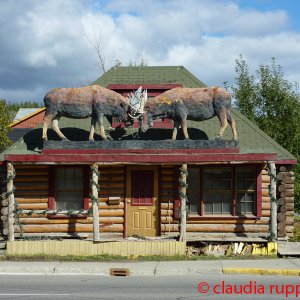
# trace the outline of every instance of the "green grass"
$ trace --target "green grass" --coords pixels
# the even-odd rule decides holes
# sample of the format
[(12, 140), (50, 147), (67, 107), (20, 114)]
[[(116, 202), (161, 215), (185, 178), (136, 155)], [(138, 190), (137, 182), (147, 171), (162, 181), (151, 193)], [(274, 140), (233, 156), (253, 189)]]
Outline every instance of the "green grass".
[(184, 255), (170, 256), (161, 256), (157, 255), (151, 256), (129, 256), (105, 255), (83, 256), (75, 256), (67, 255), (69, 256), (49, 255), (44, 255), (32, 255), (31, 256), (25, 255), (14, 255), (10, 256), (6, 255), (0, 256), (0, 261), (49, 261), (72, 262), (99, 262), (103, 261), (108, 262), (113, 262), (146, 261), (181, 261), (210, 260), (228, 260), (237, 259), (241, 260), (250, 259), (252, 260), (257, 259), (271, 259), (278, 258), (277, 255), (261, 256), (256, 256), (252, 255), (248, 256), (230, 256), (232, 257), (224, 256), (217, 257), (215, 256), (208, 256), (204, 255), (196, 256), (189, 257)]
[(300, 217), (298, 216), (296, 217), (295, 218), (294, 233), (293, 241), (300, 241)]

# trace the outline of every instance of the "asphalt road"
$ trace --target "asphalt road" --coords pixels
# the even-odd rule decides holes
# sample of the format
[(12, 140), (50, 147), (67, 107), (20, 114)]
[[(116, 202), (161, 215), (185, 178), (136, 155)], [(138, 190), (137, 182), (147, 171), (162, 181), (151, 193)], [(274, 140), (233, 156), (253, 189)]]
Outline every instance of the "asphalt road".
[[(299, 277), (230, 275), (206, 275), (200, 274), (191, 276), (169, 276), (119, 277), (80, 275), (47, 275), (43, 276), (33, 275), (0, 275), (0, 300), (5, 299), (28, 299), (32, 300), (39, 299), (55, 299), (59, 300), (68, 299), (140, 299), (144, 300), (165, 299), (241, 299), (300, 299), (300, 282)], [(242, 289), (243, 295), (239, 293)]]

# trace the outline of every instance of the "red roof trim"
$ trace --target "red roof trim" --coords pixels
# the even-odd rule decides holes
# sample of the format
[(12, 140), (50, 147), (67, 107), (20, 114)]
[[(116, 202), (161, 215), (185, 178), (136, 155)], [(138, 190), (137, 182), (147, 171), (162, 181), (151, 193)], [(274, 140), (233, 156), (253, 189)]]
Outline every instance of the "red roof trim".
[(210, 153), (201, 153), (185, 154), (181, 153), (165, 154), (161, 153), (156, 155), (149, 155), (149, 153), (139, 154), (128, 154), (126, 149), (123, 154), (94, 154), (88, 155), (84, 154), (70, 155), (19, 155), (7, 154), (5, 157), (6, 160), (14, 162), (21, 162), (66, 163), (90, 163), (94, 162), (111, 163), (191, 163), (214, 162), (252, 162), (275, 161), (278, 154), (248, 154), (224, 153), (220, 154)]
[(288, 165), (295, 165), (297, 164), (297, 160), (278, 160), (274, 162), (277, 164)]

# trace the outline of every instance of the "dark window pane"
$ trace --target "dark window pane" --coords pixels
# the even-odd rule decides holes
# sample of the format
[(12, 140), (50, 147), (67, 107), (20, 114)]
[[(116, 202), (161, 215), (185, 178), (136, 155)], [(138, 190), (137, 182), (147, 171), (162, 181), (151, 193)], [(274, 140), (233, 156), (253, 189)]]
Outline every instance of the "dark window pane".
[(68, 210), (72, 210), (81, 209), (83, 206), (83, 169), (77, 167), (75, 168), (69, 167), (65, 168), (56, 168), (55, 173), (55, 191), (56, 209)]
[(211, 180), (205, 180), (204, 184), (204, 188), (205, 190), (209, 190), (213, 189), (213, 181)]
[(226, 190), (231, 190), (231, 180), (224, 180), (223, 183), (223, 189)]

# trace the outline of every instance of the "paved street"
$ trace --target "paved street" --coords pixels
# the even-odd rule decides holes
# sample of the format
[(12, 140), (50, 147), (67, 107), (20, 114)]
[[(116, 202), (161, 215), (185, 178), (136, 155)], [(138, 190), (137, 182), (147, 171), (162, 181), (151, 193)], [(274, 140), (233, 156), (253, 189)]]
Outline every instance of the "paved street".
[[(211, 275), (197, 274), (199, 275), (179, 276), (169, 276), (117, 277), (113, 277), (97, 275), (59, 275), (55, 276), (19, 275), (0, 276), (0, 299), (88, 299), (152, 299), (229, 299), (297, 299), (296, 292), (300, 293), (299, 277), (266, 276), (230, 275)], [(239, 294), (242, 290), (243, 295)]]

